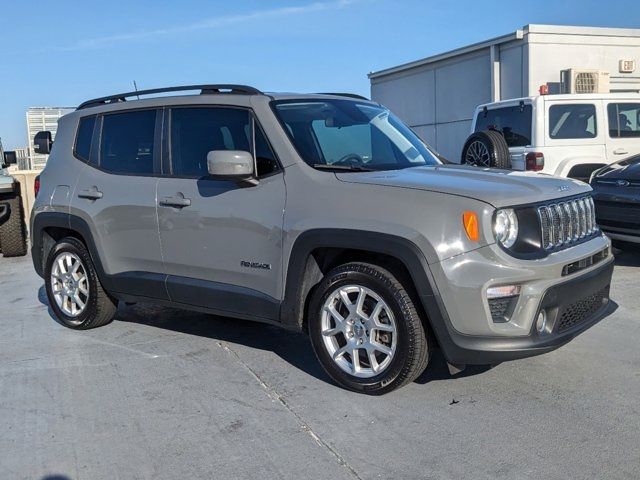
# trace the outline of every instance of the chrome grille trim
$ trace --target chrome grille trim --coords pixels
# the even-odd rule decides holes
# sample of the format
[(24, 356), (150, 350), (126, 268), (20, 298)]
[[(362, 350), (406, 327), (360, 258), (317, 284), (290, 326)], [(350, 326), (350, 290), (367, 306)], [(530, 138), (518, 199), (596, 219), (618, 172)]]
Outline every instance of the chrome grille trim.
[(563, 228), (562, 227), (562, 210), (559, 204), (555, 204), (550, 206), (551, 212), (551, 224), (552, 234), (554, 242), (554, 246), (561, 246), (563, 242), (562, 237)]
[(588, 230), (591, 232), (595, 231), (596, 227), (595, 220), (594, 222), (595, 214), (595, 205), (591, 197), (587, 199), (588, 217), (587, 216), (588, 225)]
[(547, 226), (542, 228), (542, 244), (544, 249), (550, 249), (554, 247), (553, 229), (548, 227), (551, 225), (551, 212), (549, 206), (543, 206), (538, 209), (540, 220), (541, 225)]
[(550, 250), (563, 246), (569, 246), (593, 234), (598, 230), (595, 218), (595, 208), (591, 196), (585, 196), (538, 207), (537, 209), (541, 228), (541, 237), (544, 250)]

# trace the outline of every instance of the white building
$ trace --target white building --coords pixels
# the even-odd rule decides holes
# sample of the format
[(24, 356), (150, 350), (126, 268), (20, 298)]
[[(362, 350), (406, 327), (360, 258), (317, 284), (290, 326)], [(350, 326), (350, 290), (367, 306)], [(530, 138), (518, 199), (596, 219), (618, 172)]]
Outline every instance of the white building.
[(30, 170), (30, 162), (29, 158), (30, 154), (30, 150), (29, 147), (24, 147), (22, 148), (16, 148), (15, 150), (17, 161), (17, 166), (18, 170)]
[(570, 68), (601, 71), (600, 79), (608, 76), (610, 92), (640, 92), (640, 73), (637, 67), (640, 62), (640, 29), (627, 29), (534, 25), (528, 25), (513, 33), (437, 55), (369, 74), (372, 98), (388, 107), (398, 115), (441, 154), (454, 161), (459, 161), (463, 144), (470, 131), (474, 108), (480, 104), (498, 100), (537, 95), (544, 84), (550, 94), (558, 93), (562, 90), (561, 72)]
[(27, 125), (27, 135), (30, 155), (29, 160), (29, 169), (43, 169), (49, 155), (42, 155), (33, 153), (34, 143), (33, 143), (35, 135), (40, 131), (46, 130), (50, 131), (54, 140), (57, 130), (57, 122), (60, 117), (75, 110), (75, 108), (69, 107), (30, 107), (26, 113)]

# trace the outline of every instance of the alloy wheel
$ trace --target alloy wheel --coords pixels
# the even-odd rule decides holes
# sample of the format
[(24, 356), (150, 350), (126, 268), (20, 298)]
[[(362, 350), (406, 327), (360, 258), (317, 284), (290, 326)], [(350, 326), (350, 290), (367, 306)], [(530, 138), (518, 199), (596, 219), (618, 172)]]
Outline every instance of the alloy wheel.
[(465, 157), (465, 163), (473, 165), (480, 167), (491, 167), (490, 155), (489, 151), (487, 147), (482, 141), (476, 140), (471, 143), (468, 147)]
[(64, 314), (70, 317), (77, 317), (85, 311), (89, 298), (89, 282), (86, 268), (80, 259), (76, 254), (69, 252), (62, 252), (54, 259), (51, 270), (51, 290), (57, 305)]
[(388, 304), (375, 291), (360, 285), (347, 285), (334, 290), (324, 302), (321, 315), (321, 332), (325, 348), (337, 366), (345, 372), (358, 378), (369, 378), (379, 374), (389, 367), (395, 355), (397, 342), (397, 331), (395, 318)]

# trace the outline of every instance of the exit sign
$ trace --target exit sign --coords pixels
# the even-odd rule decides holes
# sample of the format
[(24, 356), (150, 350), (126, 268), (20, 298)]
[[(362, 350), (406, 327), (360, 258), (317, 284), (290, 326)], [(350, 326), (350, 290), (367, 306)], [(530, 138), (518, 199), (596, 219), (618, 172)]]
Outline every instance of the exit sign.
[(636, 67), (635, 62), (635, 60), (620, 60), (619, 63), (619, 72), (622, 73), (632, 73), (634, 72)]

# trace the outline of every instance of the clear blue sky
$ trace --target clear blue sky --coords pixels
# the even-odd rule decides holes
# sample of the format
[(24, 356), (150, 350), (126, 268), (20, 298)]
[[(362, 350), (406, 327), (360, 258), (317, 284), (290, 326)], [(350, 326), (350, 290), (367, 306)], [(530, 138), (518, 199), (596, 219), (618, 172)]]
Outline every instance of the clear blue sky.
[(59, 0), (54, 2), (6, 1), (0, 9), (0, 58), (2, 69), (0, 80), (0, 133), (6, 150), (26, 145), (25, 110), (30, 106), (73, 106), (88, 98), (131, 90), (134, 78), (140, 88), (199, 83), (245, 83), (267, 91), (348, 91), (369, 95), (369, 85), (366, 73), (511, 32), (529, 23), (580, 25), (640, 28), (640, 2), (636, 0), (563, 0), (507, 1), (356, 0), (262, 1), (252, 0), (218, 1), (194, 0), (168, 1), (149, 0), (121, 2), (117, 0), (96, 2)]

